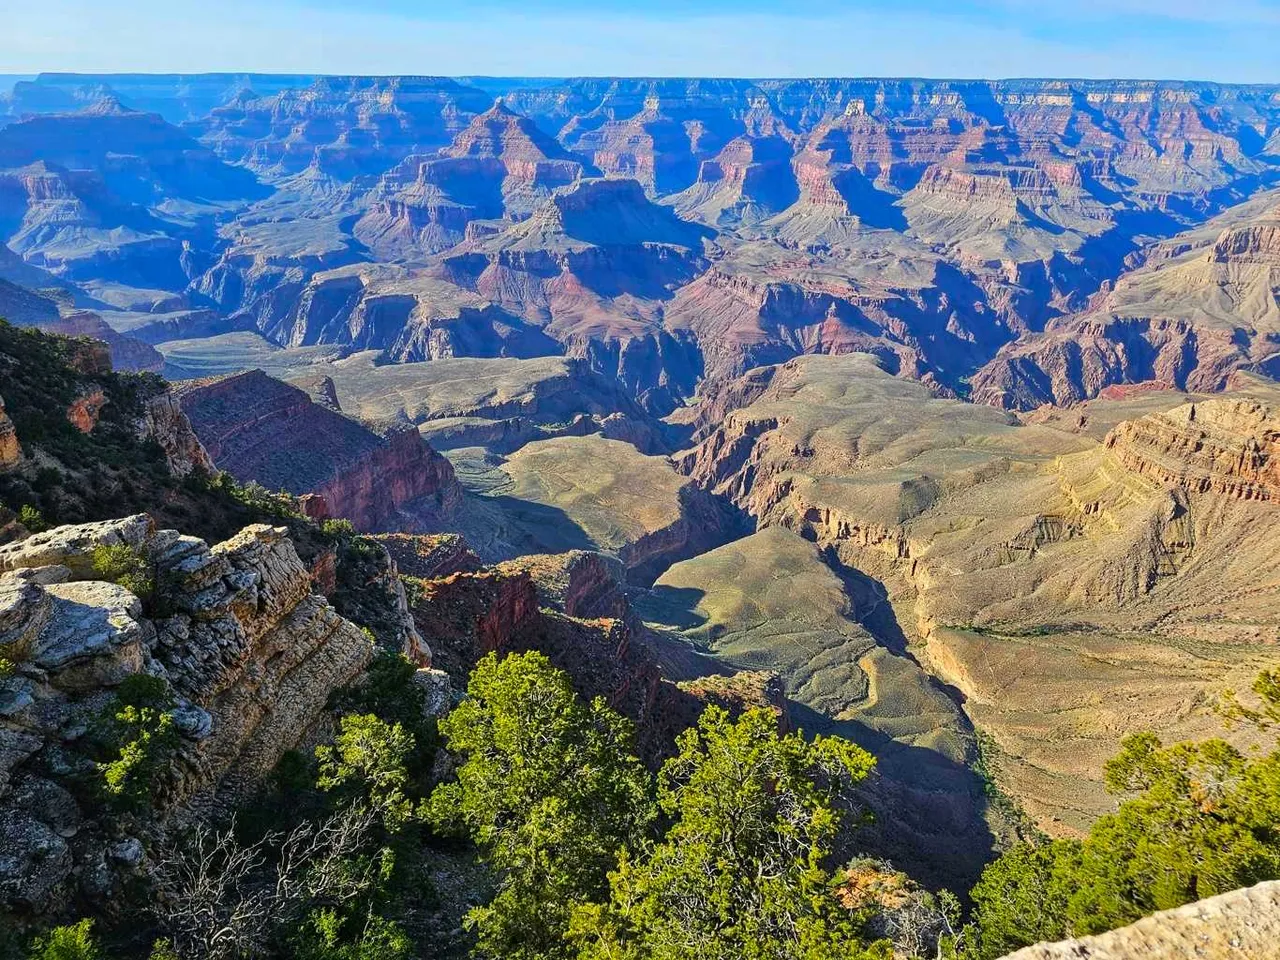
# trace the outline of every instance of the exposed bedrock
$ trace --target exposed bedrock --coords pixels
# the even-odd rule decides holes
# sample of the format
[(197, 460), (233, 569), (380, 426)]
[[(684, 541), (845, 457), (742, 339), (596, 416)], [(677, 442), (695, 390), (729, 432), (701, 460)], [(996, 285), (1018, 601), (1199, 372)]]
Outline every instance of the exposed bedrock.
[[(1124, 734), (1152, 728), (1171, 741), (1222, 735), (1220, 721), (1199, 705), (1225, 688), (1244, 685), (1270, 659), (1279, 607), (1268, 589), (1277, 564), (1265, 542), (1276, 532), (1273, 393), (1267, 387), (1183, 406), (1182, 395), (1153, 393), (1108, 400), (1096, 415), (1115, 427), (1065, 426), (1075, 419), (1026, 423), (995, 409), (936, 398), (859, 358), (811, 357), (781, 365), (765, 387), (745, 382), (738, 390), (756, 398), (731, 412), (676, 464), (706, 488), (732, 500), (762, 528), (783, 527), (817, 543), (841, 564), (881, 581), (915, 656), (957, 691), (974, 726), (994, 739), (996, 778), (1044, 828), (1059, 834), (1082, 830), (1111, 803), (1097, 777)], [(1253, 734), (1237, 730), (1230, 735), (1248, 747)]]
[(460, 506), (462, 494), (448, 461), (432, 450), (410, 425), (394, 425), (381, 433), (313, 401), (303, 391), (255, 371), (211, 381), (194, 381), (179, 386), (178, 399), (213, 462), (241, 480), (297, 494), (315, 494), (323, 498), (328, 515), (347, 518), (364, 532), (389, 529), (428, 530), (447, 520)]
[(1148, 916), (1132, 924), (1104, 934), (1028, 947), (1007, 956), (1004, 960), (1074, 960), (1085, 957), (1101, 960), (1161, 960), (1172, 957), (1193, 956), (1214, 960), (1260, 960), (1273, 954), (1280, 931), (1280, 882), (1269, 881)]
[[(161, 786), (158, 828), (201, 811), (224, 809), (244, 800), (287, 750), (301, 742), (322, 716), (331, 692), (356, 678), (372, 657), (372, 641), (311, 590), (311, 576), (283, 529), (257, 525), (214, 547), (172, 531), (157, 531), (147, 516), (55, 529), (0, 549), (0, 649), (24, 651), (0, 695), (0, 796), (0, 900), (19, 913), (57, 912), (79, 895), (101, 896), (128, 882), (132, 864), (107, 856), (109, 844), (120, 840), (110, 825), (63, 786), (78, 772), (94, 772), (77, 741), (110, 700), (114, 686), (141, 672), (167, 679), (179, 701), (173, 712), (180, 740), (172, 777)], [(162, 601), (148, 607), (121, 586), (94, 580), (91, 556), (99, 545), (132, 547), (153, 562)]]

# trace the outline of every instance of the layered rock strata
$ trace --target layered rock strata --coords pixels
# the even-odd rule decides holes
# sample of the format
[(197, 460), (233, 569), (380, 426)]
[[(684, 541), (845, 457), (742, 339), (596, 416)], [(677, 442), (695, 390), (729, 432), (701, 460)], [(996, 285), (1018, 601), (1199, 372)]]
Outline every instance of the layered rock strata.
[(213, 462), (243, 482), (257, 482), (271, 490), (284, 489), (296, 495), (315, 494), (323, 498), (330, 516), (347, 518), (362, 531), (431, 529), (459, 508), (462, 493), (448, 461), (433, 451), (409, 425), (394, 425), (382, 434), (311, 400), (305, 392), (255, 371), (218, 380), (186, 383), (177, 389), (178, 400)]
[[(762, 390), (754, 380), (739, 391), (749, 399), (675, 462), (704, 487), (734, 501), (763, 528), (782, 527), (818, 544), (825, 558), (884, 590), (880, 622), (867, 625), (892, 644), (907, 640), (919, 661), (958, 693), (969, 721), (991, 738), (999, 781), (1044, 828), (1060, 834), (1080, 831), (1114, 804), (1099, 781), (1105, 763), (1128, 733), (1151, 728), (1170, 741), (1222, 736), (1219, 719), (1199, 706), (1226, 687), (1247, 687), (1257, 669), (1270, 663), (1279, 613), (1275, 553), (1266, 546), (1280, 522), (1273, 499), (1274, 391), (1260, 381), (1234, 396), (1187, 404), (1179, 392), (1148, 392), (1096, 402), (1072, 416), (1024, 421), (992, 408), (929, 397), (922, 387), (891, 377), (864, 358), (812, 357), (780, 365)], [(1248, 747), (1253, 736), (1237, 729), (1229, 736)]]
[(13, 465), (21, 459), (22, 455), (21, 446), (16, 434), (16, 430), (11, 419), (5, 411), (3, 399), (0, 396), (0, 467)]
[[(171, 772), (156, 787), (159, 823), (241, 801), (322, 716), (332, 691), (355, 680), (373, 656), (371, 640), (311, 591), (310, 573), (283, 529), (257, 525), (214, 547), (171, 530), (156, 530), (146, 515), (54, 530), (0, 548), (0, 651), (15, 664), (13, 674), (0, 682), (0, 894), (7, 910), (38, 912), (58, 907), (78, 895), (105, 896), (126, 880), (139, 858), (116, 858), (106, 840), (112, 833), (99, 808), (75, 794), (75, 776), (95, 774), (93, 764), (79, 745), (122, 681), (139, 673), (163, 679), (177, 700), (172, 712), (180, 738)], [(145, 558), (153, 571), (156, 594), (145, 603), (121, 586), (95, 579), (94, 554), (101, 547), (126, 548)]]

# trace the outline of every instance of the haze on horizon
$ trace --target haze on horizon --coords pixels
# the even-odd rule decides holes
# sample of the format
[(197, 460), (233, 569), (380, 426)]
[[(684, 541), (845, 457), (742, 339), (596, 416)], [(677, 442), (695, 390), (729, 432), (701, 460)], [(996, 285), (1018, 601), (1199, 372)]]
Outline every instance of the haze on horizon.
[(840, 0), (803, 6), (764, 0), (705, 0), (697, 5), (670, 0), (475, 0), (459, 6), (409, 0), (228, 0), (213, 6), (182, 0), (132, 0), (105, 4), (82, 0), (0, 0), (8, 40), (0, 57), (0, 75), (44, 72), (232, 72), (537, 76), (691, 76), (716, 77), (901, 76), (968, 78), (1033, 77), (1193, 79), (1253, 83), (1280, 82), (1275, 52), (1280, 46), (1280, 0)]

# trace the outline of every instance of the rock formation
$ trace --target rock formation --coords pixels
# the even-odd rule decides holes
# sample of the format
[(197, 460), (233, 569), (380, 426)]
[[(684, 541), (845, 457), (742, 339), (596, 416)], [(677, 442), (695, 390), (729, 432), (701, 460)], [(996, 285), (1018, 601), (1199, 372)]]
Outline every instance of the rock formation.
[(99, 314), (88, 311), (75, 311), (56, 318), (28, 324), (48, 333), (70, 337), (86, 337), (103, 341), (109, 347), (112, 369), (133, 372), (160, 372), (164, 365), (164, 358), (155, 348), (133, 337), (114, 330)]
[(1082, 313), (1056, 321), (1041, 334), (1034, 334), (1008, 345), (973, 378), (973, 399), (1017, 409), (1030, 409), (1042, 403), (1066, 404), (1094, 397), (1111, 384), (1151, 381), (1164, 386), (1192, 390), (1221, 390), (1238, 369), (1272, 370), (1276, 335), (1280, 328), (1280, 306), (1274, 294), (1280, 270), (1280, 207), (1269, 193), (1151, 251), (1145, 263), (1117, 278), (1113, 287), (1102, 290)]
[(583, 164), (527, 119), (511, 111), (500, 101), (473, 120), (437, 158), (411, 157), (383, 177), (369, 210), (354, 227), (354, 234), (379, 255), (388, 258), (438, 253), (466, 239), (468, 225), (475, 220), (519, 219), (529, 215), (556, 190), (571, 185), (583, 175)]
[(165, 391), (147, 401), (137, 427), (138, 435), (155, 441), (164, 452), (170, 472), (177, 477), (184, 477), (196, 470), (211, 475), (217, 468), (197, 436), (177, 397), (170, 391)]
[[(67, 775), (94, 768), (79, 743), (89, 722), (110, 702), (112, 688), (139, 672), (166, 680), (178, 702), (172, 714), (181, 737), (173, 773), (159, 789), (161, 818), (240, 801), (323, 714), (331, 692), (355, 679), (373, 655), (372, 642), (311, 590), (310, 574), (283, 530), (259, 525), (211, 548), (198, 539), (155, 528), (147, 516), (52, 530), (0, 548), (0, 650), (14, 662), (14, 673), (0, 682), (0, 899), (7, 910), (42, 912), (79, 895), (103, 896), (128, 879), (128, 865), (108, 852), (109, 821), (100, 805), (85, 805), (67, 790)], [(153, 569), (156, 594), (145, 603), (121, 586), (95, 579), (94, 549), (102, 546), (128, 548), (145, 557)]]
[(1265, 543), (1279, 517), (1270, 501), (1271, 396), (1265, 391), (1181, 407), (1183, 395), (1149, 393), (1099, 406), (1099, 425), (1079, 430), (1069, 421), (1026, 424), (991, 408), (930, 397), (922, 387), (891, 377), (863, 357), (813, 357), (785, 363), (766, 382), (737, 390), (748, 405), (729, 412), (698, 446), (677, 458), (681, 469), (740, 506), (762, 528), (782, 526), (816, 542), (830, 561), (882, 584), (895, 617), (866, 627), (891, 647), (905, 636), (919, 661), (961, 694), (968, 719), (998, 744), (997, 778), (1044, 827), (1058, 833), (1082, 829), (1110, 803), (1095, 778), (1125, 732), (1154, 728), (1171, 741), (1222, 735), (1217, 718), (1195, 709), (1203, 698), (1232, 685), (1247, 686), (1258, 663), (1266, 661), (1280, 609), (1268, 584), (1275, 564)]
[(1212, 399), (1119, 424), (1107, 437), (1104, 444), (1127, 469), (1163, 485), (1181, 487), (1198, 494), (1212, 493), (1235, 499), (1275, 502), (1280, 496), (1280, 422), (1268, 407), (1254, 400)]
[(1028, 947), (1007, 956), (1004, 960), (1075, 960), (1080, 957), (1095, 960), (1152, 960), (1175, 957), (1195, 957), (1207, 960), (1262, 960), (1275, 955), (1276, 939), (1280, 932), (1280, 882), (1269, 881), (1149, 916), (1125, 927), (1100, 935)]
[(5, 412), (2, 398), (0, 398), (0, 467), (9, 466), (16, 463), (22, 456), (21, 447), (12, 421)]
[(104, 391), (100, 387), (87, 386), (80, 390), (66, 411), (67, 419), (76, 429), (85, 434), (91, 433), (96, 427), (103, 407), (108, 401)]
[(187, 279), (181, 263), (183, 239), (193, 236), (191, 219), (166, 214), (165, 207), (176, 202), (191, 202), (190, 215), (211, 219), (214, 210), (202, 205), (249, 200), (265, 193), (251, 173), (221, 162), (212, 152), (157, 115), (129, 110), (111, 101), (101, 101), (79, 112), (29, 117), (0, 128), (0, 190), (3, 221), (18, 228), (2, 238), (17, 254), (69, 280), (119, 280), (134, 285), (182, 289)]
[(432, 450), (410, 426), (394, 426), (381, 435), (356, 421), (313, 402), (304, 392), (257, 371), (236, 376), (184, 384), (177, 391), (178, 401), (213, 462), (244, 482), (257, 482), (271, 490), (284, 489), (296, 495), (315, 494), (323, 498), (329, 515), (349, 519), (362, 531), (427, 529), (449, 517), (459, 506), (462, 494), (448, 461)]

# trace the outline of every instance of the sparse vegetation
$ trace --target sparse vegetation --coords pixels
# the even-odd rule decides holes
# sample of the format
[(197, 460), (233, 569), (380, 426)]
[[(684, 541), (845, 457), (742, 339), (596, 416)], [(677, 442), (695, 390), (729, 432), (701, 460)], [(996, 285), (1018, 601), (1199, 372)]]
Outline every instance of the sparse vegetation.
[(138, 550), (125, 544), (112, 545), (100, 545), (94, 548), (91, 559), (94, 572), (100, 579), (114, 583), (128, 590), (141, 599), (147, 600), (151, 597), (155, 584), (153, 567), (149, 560)]
[[(1280, 750), (1254, 760), (1221, 739), (1165, 746), (1151, 733), (1129, 736), (1106, 768), (1106, 787), (1122, 799), (1117, 811), (1096, 821), (1082, 841), (1064, 839), (1017, 844), (989, 866), (972, 892), (977, 956), (990, 959), (1034, 942), (1102, 932), (1133, 922), (1143, 916), (1269, 879), (1280, 879)], [(1263, 672), (1254, 686), (1261, 705), (1237, 715), (1267, 724), (1280, 713), (1280, 689), (1272, 672)]]
[(122, 809), (136, 811), (144, 808), (161, 788), (169, 759), (177, 746), (178, 736), (170, 710), (174, 704), (166, 682), (158, 678), (140, 674), (129, 678), (121, 684), (98, 733), (106, 742), (107, 759), (98, 763), (103, 792), (108, 801)]
[(55, 927), (46, 935), (35, 940), (30, 953), (30, 960), (103, 960), (103, 955), (93, 935), (93, 922), (87, 918), (72, 925)]
[(978, 729), (974, 734), (977, 754), (973, 764), (974, 773), (980, 778), (988, 802), (1016, 834), (1019, 840), (1030, 840), (1041, 839), (1042, 835), (1020, 804), (1002, 788), (996, 778), (995, 768), (1000, 754), (999, 746), (991, 735)]
[(19, 512), (19, 521), (30, 533), (39, 533), (49, 529), (49, 525), (45, 520), (40, 511), (30, 504), (23, 504)]

